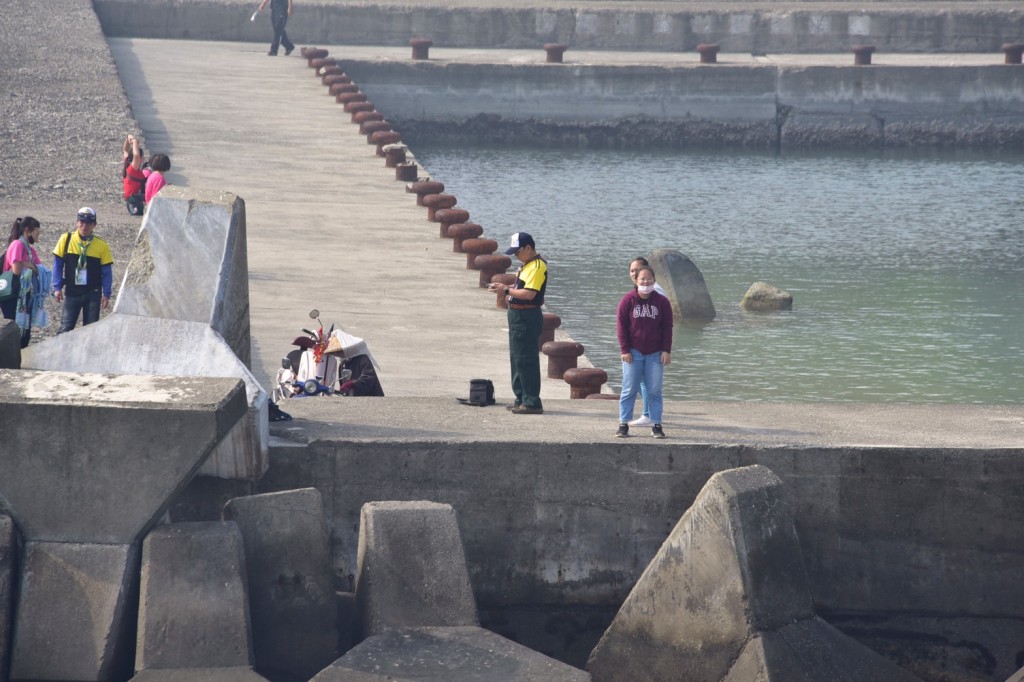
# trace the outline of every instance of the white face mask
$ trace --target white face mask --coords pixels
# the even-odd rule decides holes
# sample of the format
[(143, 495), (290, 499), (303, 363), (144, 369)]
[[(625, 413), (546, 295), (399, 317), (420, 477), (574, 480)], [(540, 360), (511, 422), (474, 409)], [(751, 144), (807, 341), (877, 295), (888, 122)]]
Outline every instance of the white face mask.
[(638, 285), (637, 289), (640, 294), (647, 295), (655, 291), (655, 285)]

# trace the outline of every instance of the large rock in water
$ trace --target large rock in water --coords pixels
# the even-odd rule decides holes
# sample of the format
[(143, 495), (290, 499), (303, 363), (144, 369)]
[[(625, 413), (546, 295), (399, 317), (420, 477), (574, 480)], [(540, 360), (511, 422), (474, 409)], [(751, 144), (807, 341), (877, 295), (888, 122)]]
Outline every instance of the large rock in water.
[(908, 682), (917, 678), (833, 628), (815, 615), (793, 519), (781, 482), (769, 469), (757, 465), (721, 472), (712, 476), (642, 575), (589, 658), (588, 667), (595, 681), (666, 680), (684, 679), (734, 682), (811, 680)]
[(656, 274), (657, 281), (666, 292), (673, 307), (674, 321), (711, 322), (716, 316), (716, 311), (702, 274), (690, 258), (675, 249), (658, 249), (651, 253), (648, 259)]
[(747, 291), (740, 302), (740, 306), (746, 310), (755, 311), (791, 310), (793, 301), (793, 295), (773, 285), (763, 282), (754, 282)]

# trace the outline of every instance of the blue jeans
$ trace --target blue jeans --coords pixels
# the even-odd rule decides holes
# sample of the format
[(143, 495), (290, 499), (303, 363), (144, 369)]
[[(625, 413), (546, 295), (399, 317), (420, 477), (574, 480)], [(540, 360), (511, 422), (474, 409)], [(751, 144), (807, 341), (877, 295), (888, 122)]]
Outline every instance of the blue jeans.
[(619, 407), (620, 423), (627, 423), (632, 418), (636, 397), (640, 390), (641, 382), (644, 386), (651, 419), (656, 425), (661, 423), (663, 407), (662, 395), (664, 368), (660, 357), (661, 353), (657, 352), (646, 355), (631, 349), (632, 363), (623, 362), (623, 379)]
[(100, 313), (101, 291), (97, 290), (74, 295), (65, 294), (62, 312), (62, 319), (59, 334), (75, 329), (80, 313), (83, 318), (83, 326), (98, 321)]

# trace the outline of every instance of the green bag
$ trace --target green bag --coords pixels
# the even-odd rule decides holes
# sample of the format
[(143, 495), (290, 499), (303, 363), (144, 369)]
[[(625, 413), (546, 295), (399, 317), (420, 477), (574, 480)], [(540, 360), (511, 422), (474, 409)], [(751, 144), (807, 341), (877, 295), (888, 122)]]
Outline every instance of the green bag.
[(3, 272), (0, 276), (0, 302), (5, 302), (14, 298), (16, 298), (15, 279), (17, 277), (12, 270)]

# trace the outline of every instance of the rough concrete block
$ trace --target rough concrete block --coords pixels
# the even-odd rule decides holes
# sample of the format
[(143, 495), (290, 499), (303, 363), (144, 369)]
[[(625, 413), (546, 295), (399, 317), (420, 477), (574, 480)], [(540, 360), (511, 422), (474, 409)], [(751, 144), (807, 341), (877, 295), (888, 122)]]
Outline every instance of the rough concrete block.
[[(781, 482), (768, 468), (757, 465), (718, 473), (709, 480), (641, 576), (590, 657), (587, 665), (595, 680), (673, 680), (685, 669), (689, 679), (714, 680), (726, 678), (736, 661), (735, 680), (913, 679), (897, 667), (815, 618), (793, 519)], [(833, 668), (871, 673), (844, 677), (834, 676)]]
[(139, 316), (205, 323), (218, 333), (247, 368), (251, 367), (248, 280), (245, 213), (244, 200), (230, 193), (167, 185), (148, 206), (113, 312)]
[(716, 317), (716, 311), (702, 273), (693, 261), (679, 251), (670, 249), (657, 249), (649, 254), (648, 261), (655, 271), (657, 281), (666, 292), (672, 304), (675, 321), (686, 320), (701, 322), (710, 322)]
[(211, 450), (246, 413), (244, 387), (238, 379), (84, 374), (22, 370), (0, 370), (0, 399), (4, 416), (0, 423), (0, 494), (27, 540), (113, 544), (134, 544), (160, 517), (176, 493), (186, 485)]
[(257, 479), (266, 471), (268, 464), (269, 425), (266, 414), (267, 394), (249, 371), (225, 342), (208, 324), (120, 314), (114, 313), (98, 322), (32, 345), (26, 349), (24, 367), (33, 369), (72, 372), (84, 371), (123, 374), (193, 377), (235, 377), (243, 381), (249, 408), (245, 419), (225, 436), (201, 468), (200, 473), (224, 478)]
[(486, 680), (490, 682), (552, 682), (586, 682), (591, 679), (589, 674), (541, 654), (479, 627), (463, 626), (459, 627), (430, 627), (393, 630), (368, 638), (314, 677), (312, 682), (382, 682), (389, 681), (454, 682)]
[(21, 366), (21, 348), (20, 346), (21, 334), (20, 330), (13, 320), (0, 319), (0, 369), (19, 369)]
[(357, 558), (356, 594), (360, 631), (363, 637), (380, 633), (389, 628), (478, 625), (475, 599), (471, 589), (462, 541), (455, 511), (450, 505), (424, 501), (366, 503), (361, 510)]
[(216, 668), (193, 668), (183, 669), (149, 670), (141, 671), (132, 678), (130, 682), (254, 682), (267, 681), (264, 677), (253, 671), (251, 667), (242, 666), (240, 667)]
[(329, 535), (320, 493), (312, 488), (234, 498), (224, 507), (224, 518), (236, 522), (244, 539), (256, 669), (272, 677), (291, 675), (308, 679), (338, 657), (337, 605), (330, 562)]
[(1015, 673), (1006, 680), (1006, 682), (1024, 682), (1024, 668), (1021, 668)]
[(131, 672), (130, 618), (134, 617), (137, 595), (138, 553), (135, 545), (83, 544), (63, 542), (27, 542), (21, 577), (18, 610), (14, 635), (11, 676), (15, 680), (47, 680), (102, 681), (126, 678)]
[(14, 605), (15, 584), (20, 544), (20, 537), (11, 516), (0, 515), (0, 680), (9, 680), (10, 650), (11, 638), (15, 614)]
[(252, 643), (246, 585), (244, 549), (241, 533), (234, 522), (202, 522), (162, 525), (153, 529), (143, 543), (135, 670), (249, 666), (253, 664)]
[(748, 641), (723, 682), (790, 682), (827, 680), (837, 682), (862, 682), (866, 680), (884, 680), (888, 682), (914, 682), (919, 679), (843, 634), (816, 616), (783, 627), (777, 630), (760, 632)]

